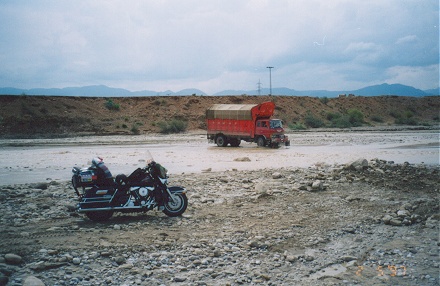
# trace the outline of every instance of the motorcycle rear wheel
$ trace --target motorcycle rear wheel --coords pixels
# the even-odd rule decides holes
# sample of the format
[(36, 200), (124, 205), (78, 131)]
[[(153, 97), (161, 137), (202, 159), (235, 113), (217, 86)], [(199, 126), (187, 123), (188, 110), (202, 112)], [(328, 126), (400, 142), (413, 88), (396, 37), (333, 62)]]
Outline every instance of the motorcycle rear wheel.
[(87, 217), (91, 220), (96, 222), (100, 222), (105, 221), (111, 218), (113, 214), (113, 211), (109, 210), (110, 211), (97, 211), (87, 212), (85, 213)]
[(172, 201), (170, 198), (170, 201), (165, 204), (164, 207), (163, 213), (170, 217), (175, 217), (179, 216), (183, 214), (187, 208), (188, 204), (188, 199), (186, 195), (184, 194), (173, 194), (173, 196)]

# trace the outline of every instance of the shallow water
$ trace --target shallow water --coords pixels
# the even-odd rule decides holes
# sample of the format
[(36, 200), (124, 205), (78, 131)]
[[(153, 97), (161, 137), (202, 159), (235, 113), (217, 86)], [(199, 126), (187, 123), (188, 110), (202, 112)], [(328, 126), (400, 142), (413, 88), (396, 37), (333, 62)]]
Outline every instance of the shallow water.
[[(0, 185), (4, 185), (50, 181), (70, 181), (72, 166), (84, 167), (89, 165), (93, 157), (102, 156), (114, 176), (120, 173), (128, 174), (138, 167), (145, 166), (146, 153), (148, 149), (155, 159), (169, 170), (170, 175), (178, 173), (197, 173), (209, 171), (215, 172), (235, 169), (240, 170), (255, 170), (263, 168), (297, 167), (305, 168), (319, 164), (344, 164), (359, 158), (370, 160), (375, 158), (402, 163), (439, 165), (439, 133), (435, 131), (424, 131), (386, 132), (305, 132), (289, 134), (292, 146), (277, 149), (259, 148), (255, 144), (242, 141), (239, 148), (226, 147), (222, 148), (208, 142), (204, 134), (185, 134), (181, 135), (85, 137), (54, 139), (0, 140)], [(236, 161), (247, 156), (251, 161)]]

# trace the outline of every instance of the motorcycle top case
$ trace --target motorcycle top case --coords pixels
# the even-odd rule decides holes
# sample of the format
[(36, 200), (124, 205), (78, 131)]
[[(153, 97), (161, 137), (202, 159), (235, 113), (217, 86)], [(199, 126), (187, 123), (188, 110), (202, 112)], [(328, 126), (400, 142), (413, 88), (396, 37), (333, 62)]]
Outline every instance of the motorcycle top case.
[(97, 181), (98, 177), (96, 170), (90, 169), (82, 169), (79, 174), (80, 175), (75, 176), (75, 185), (81, 187), (87, 187), (95, 185)]

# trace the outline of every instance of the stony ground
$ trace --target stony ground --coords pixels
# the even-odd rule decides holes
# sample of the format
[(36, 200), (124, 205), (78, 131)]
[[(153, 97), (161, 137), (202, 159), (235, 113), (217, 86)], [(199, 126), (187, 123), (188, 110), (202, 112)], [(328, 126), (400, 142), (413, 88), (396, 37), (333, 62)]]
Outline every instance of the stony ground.
[(75, 197), (69, 182), (0, 186), (0, 223), (2, 230), (0, 236), (0, 285), (91, 285), (439, 285), (439, 166), (397, 164), (376, 159), (369, 161), (359, 161), (352, 165), (318, 165), (305, 169), (298, 168), (264, 169), (253, 171), (208, 172), (196, 174), (182, 174), (171, 178), (171, 184), (187, 186), (190, 205), (183, 217), (170, 218), (159, 212), (153, 211), (146, 214), (121, 214), (100, 225), (74, 213)]

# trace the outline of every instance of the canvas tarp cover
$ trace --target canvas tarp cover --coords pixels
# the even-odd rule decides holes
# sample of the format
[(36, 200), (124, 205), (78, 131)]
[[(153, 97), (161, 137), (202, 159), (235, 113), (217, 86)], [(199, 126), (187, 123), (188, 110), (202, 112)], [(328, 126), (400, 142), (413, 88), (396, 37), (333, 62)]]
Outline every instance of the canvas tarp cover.
[(251, 109), (258, 104), (215, 104), (206, 111), (206, 119), (225, 119), (246, 120), (252, 120), (252, 114)]

